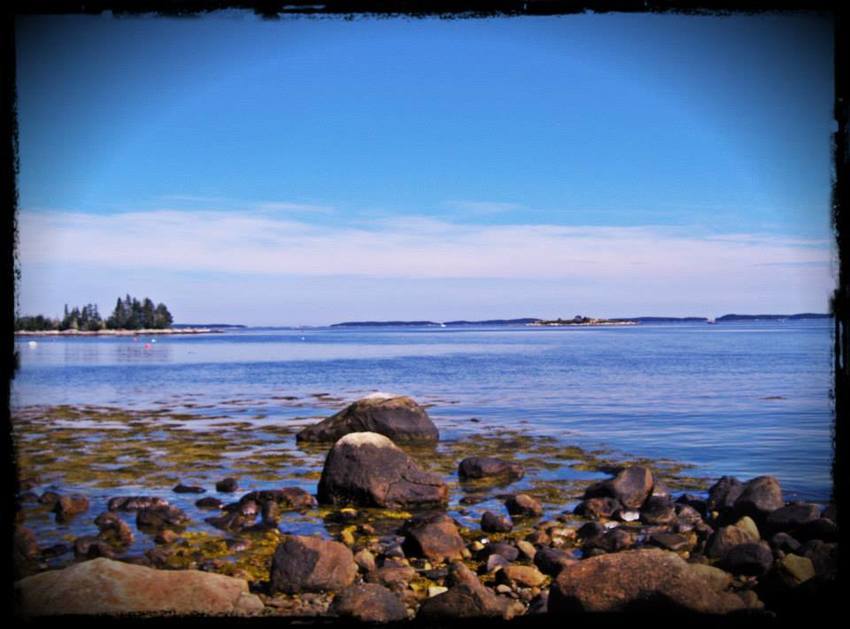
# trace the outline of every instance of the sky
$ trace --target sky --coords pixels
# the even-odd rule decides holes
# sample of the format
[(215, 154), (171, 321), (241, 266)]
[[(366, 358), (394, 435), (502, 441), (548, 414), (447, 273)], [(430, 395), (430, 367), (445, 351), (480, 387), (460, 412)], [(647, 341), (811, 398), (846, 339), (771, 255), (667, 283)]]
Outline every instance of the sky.
[(84, 16), (28, 16), (17, 18), (17, 98), (20, 157), (16, 303), (19, 314), (60, 315), (65, 304), (97, 303), (106, 315), (125, 293), (166, 303), (178, 323), (228, 322), (250, 325), (324, 325), (345, 320), (428, 320), (593, 316), (716, 316), (728, 313), (827, 312), (836, 269), (831, 207), (833, 108), (833, 38), (831, 18), (811, 14), (728, 16), (613, 14), (483, 19), (290, 18), (266, 22), (249, 13), (226, 11), (195, 18)]

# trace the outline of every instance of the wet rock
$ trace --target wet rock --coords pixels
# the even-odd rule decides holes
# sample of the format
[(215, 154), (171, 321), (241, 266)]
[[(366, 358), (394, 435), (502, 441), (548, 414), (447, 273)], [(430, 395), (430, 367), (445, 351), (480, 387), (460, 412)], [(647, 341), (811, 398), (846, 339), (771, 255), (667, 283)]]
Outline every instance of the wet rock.
[(391, 396), (379, 394), (373, 394), (353, 403), (338, 413), (312, 426), (307, 427), (297, 433), (296, 438), (298, 442), (334, 442), (348, 434), (368, 432), (381, 434), (395, 442), (419, 442), (436, 443), (439, 439), (439, 432), (427, 414), (425, 409), (408, 396)]
[(584, 543), (583, 548), (590, 549), (600, 549), (610, 553), (622, 551), (635, 545), (637, 538), (637, 532), (619, 527), (607, 530), (603, 535), (591, 538)]
[(495, 553), (488, 556), (486, 564), (484, 568), (486, 573), (492, 573), (505, 567), (511, 565), (509, 561), (500, 555)]
[(543, 515), (543, 508), (539, 501), (526, 494), (517, 494), (507, 499), (504, 504), (509, 514), (514, 516), (537, 517)]
[(838, 542), (839, 531), (837, 525), (830, 519), (821, 517), (801, 525), (795, 529), (794, 537), (802, 542), (806, 542), (812, 540), (820, 540), (826, 542)]
[(562, 571), (565, 567), (577, 562), (579, 560), (571, 553), (560, 549), (552, 548), (541, 548), (536, 553), (534, 559), (535, 566), (544, 574), (554, 577)]
[(416, 570), (409, 566), (400, 564), (386, 563), (366, 575), (366, 581), (370, 583), (378, 583), (396, 591), (400, 591), (405, 589), (410, 581), (416, 576)]
[(421, 514), (406, 522), (403, 530), (405, 538), (403, 548), (408, 555), (425, 557), (432, 561), (438, 561), (460, 559), (465, 545), (454, 521), (447, 514), (438, 512)]
[(657, 532), (649, 535), (649, 542), (664, 549), (672, 551), (679, 551), (688, 550), (691, 545), (690, 540), (684, 535), (673, 533)]
[(777, 551), (781, 551), (785, 553), (795, 553), (799, 550), (801, 545), (799, 541), (795, 539), (789, 534), (780, 532), (771, 537), (770, 542), (772, 548)]
[(175, 493), (203, 493), (206, 491), (203, 487), (186, 485), (181, 482), (172, 489)]
[(668, 524), (676, 520), (676, 514), (675, 507), (671, 499), (667, 496), (650, 496), (645, 502), (640, 510), (640, 518), (641, 522), (651, 525)]
[(430, 622), (441, 619), (451, 620), (457, 618), (491, 617), (512, 618), (523, 611), (522, 605), (508, 598), (498, 596), (484, 586), (466, 566), (459, 562), (454, 562), (451, 568), (451, 580), (453, 584), (447, 591), (424, 601), (420, 607), (417, 617)]
[(68, 544), (62, 543), (57, 543), (40, 549), (40, 556), (44, 559), (50, 559), (62, 556), (72, 550)]
[(816, 573), (813, 562), (809, 558), (794, 554), (788, 554), (776, 564), (784, 576), (788, 578), (793, 586), (795, 586), (815, 577)]
[(597, 522), (588, 522), (580, 527), (577, 531), (577, 537), (585, 542), (595, 539), (605, 534), (607, 530), (606, 527)]
[(783, 532), (791, 534), (801, 526), (820, 518), (820, 510), (818, 506), (810, 503), (795, 502), (779, 508), (769, 514), (765, 521), (765, 528), (768, 534)]
[(160, 544), (171, 544), (179, 539), (179, 535), (174, 531), (170, 529), (164, 529), (158, 532), (154, 539), (155, 543)]
[(168, 501), (163, 498), (154, 496), (118, 496), (110, 499), (108, 503), (108, 511), (137, 511), (141, 509), (148, 508), (158, 509), (169, 506)]
[(156, 530), (168, 527), (171, 528), (182, 528), (190, 521), (187, 515), (180, 509), (171, 505), (166, 506), (141, 508), (137, 512), (136, 521), (136, 525), (139, 530), (151, 529)]
[(195, 502), (195, 506), (201, 509), (221, 509), (223, 502), (217, 498), (209, 496), (200, 499)]
[(14, 557), (16, 561), (22, 561), (31, 560), (37, 558), (39, 554), (39, 549), (35, 533), (31, 529), (24, 527), (17, 527), (15, 531), (14, 540)]
[(52, 510), (55, 506), (60, 497), (59, 493), (52, 491), (44, 491), (38, 499), (39, 504), (45, 505), (47, 507)]
[(507, 461), (492, 457), (469, 457), (461, 461), (458, 468), (458, 474), (461, 481), (483, 479), (488, 478), (509, 480), (511, 481), (521, 479), (524, 475), (525, 471), (523, 466), (519, 463)]
[(547, 546), (551, 544), (552, 540), (550, 536), (543, 530), (536, 529), (526, 537), (526, 541), (534, 545), (541, 546)]
[(385, 436), (372, 432), (358, 432), (349, 434), (337, 441), (327, 455), (318, 488), (319, 501), (323, 503), (340, 504), (350, 503), (361, 506), (404, 508), (410, 506), (445, 505), (448, 500), (448, 487), (439, 476), (423, 471), (415, 461)]
[(722, 568), (734, 574), (759, 577), (767, 573), (773, 563), (773, 555), (768, 544), (761, 541), (735, 545), (725, 553), (720, 563)]
[(529, 604), (526, 614), (529, 615), (546, 614), (548, 611), (548, 590), (544, 590), (532, 598)]
[(216, 483), (215, 487), (218, 492), (227, 493), (231, 493), (235, 492), (238, 488), (238, 480), (232, 477), (227, 477)]
[(255, 518), (261, 512), (261, 506), (259, 502), (254, 500), (240, 500), (239, 502), (231, 503), (224, 505), (223, 509), (228, 512), (237, 514), (249, 518)]
[(733, 580), (733, 576), (729, 573), (717, 567), (706, 564), (693, 563), (688, 565), (690, 565), (691, 571), (705, 579), (713, 590), (721, 592), (727, 590), (732, 584)]
[(275, 550), (272, 560), (270, 575), (270, 591), (275, 592), (293, 593), (306, 592), (335, 591), (343, 589), (353, 582), (357, 573), (357, 567), (350, 549), (338, 542), (325, 540), (316, 537), (287, 535)]
[(482, 516), (480, 525), (483, 532), (509, 532), (513, 527), (513, 525), (509, 518), (495, 514), (487, 510)]
[(250, 492), (246, 494), (240, 499), (240, 503), (244, 503), (252, 501), (262, 505), (268, 502), (275, 502), (281, 510), (303, 510), (312, 508), (318, 505), (316, 498), (305, 490), (295, 487), (288, 487), (279, 489), (263, 490)]
[(706, 557), (715, 558), (723, 558), (729, 550), (734, 547), (741, 544), (759, 542), (758, 534), (754, 535), (751, 528), (747, 526), (730, 525), (719, 528), (708, 540), (705, 550)]
[(354, 554), (354, 560), (355, 562), (363, 573), (368, 573), (374, 571), (376, 568), (376, 563), (374, 555), (367, 549), (362, 549)]
[(114, 557), (115, 553), (110, 545), (93, 536), (82, 536), (75, 539), (74, 544), (74, 554), (77, 559), (91, 559), (104, 557), (109, 558)]
[(206, 517), (205, 521), (216, 528), (225, 531), (235, 533), (251, 527), (254, 523), (256, 519), (256, 515), (244, 515), (236, 511), (231, 511), (219, 516)]
[(36, 616), (60, 614), (108, 615), (134, 613), (227, 614), (255, 614), (263, 610), (263, 605), (255, 595), (249, 593), (247, 581), (222, 575), (191, 570), (165, 571), (102, 558), (82, 562), (61, 570), (48, 571), (25, 578), (15, 584), (16, 595), (23, 616)]
[(632, 509), (639, 509), (650, 494), (654, 483), (653, 475), (648, 468), (641, 466), (631, 466), (623, 469), (613, 478), (593, 484), (585, 490), (584, 498), (609, 497), (617, 499), (626, 507)]
[(681, 494), (675, 501), (677, 505), (682, 505), (690, 507), (698, 513), (701, 517), (705, 517), (707, 513), (707, 501), (698, 497), (688, 494)]
[(341, 618), (348, 618), (363, 622), (381, 623), (405, 620), (407, 616), (405, 607), (400, 598), (384, 586), (369, 583), (349, 586), (337, 594), (334, 598), (329, 609), (330, 613)]
[(598, 497), (596, 498), (589, 498), (584, 500), (576, 506), (574, 513), (592, 519), (609, 518), (622, 509), (622, 505), (616, 498), (608, 497)]
[(524, 558), (533, 561), (535, 557), (537, 550), (532, 544), (524, 540), (516, 540), (516, 546), (519, 551)]
[(281, 509), (277, 502), (273, 501), (267, 501), (262, 503), (261, 515), (262, 523), (267, 526), (272, 527), (276, 527), (279, 523), (281, 519)]
[(799, 553), (812, 561), (816, 573), (818, 577), (829, 578), (835, 578), (838, 565), (838, 543), (827, 543), (820, 540), (811, 540), (800, 546)]
[(99, 538), (107, 542), (115, 543), (119, 545), (126, 546), (130, 545), (134, 540), (134, 535), (130, 526), (115, 513), (107, 511), (99, 515), (95, 520), (95, 524), (99, 530)]
[(549, 593), (548, 608), (550, 614), (565, 614), (584, 611), (614, 612), (627, 611), (692, 611), (706, 613), (725, 613), (743, 608), (743, 602), (736, 595), (717, 592), (681, 558), (670, 552), (654, 549), (640, 549), (590, 558), (564, 568), (553, 583)]
[(546, 576), (535, 567), (531, 566), (513, 565), (509, 565), (502, 568), (497, 575), (497, 582), (504, 583), (511, 586), (532, 587), (538, 587), (545, 582)]
[(763, 522), (769, 513), (784, 506), (784, 502), (779, 482), (774, 476), (760, 476), (749, 481), (745, 484), (741, 493), (734, 504), (733, 511), (738, 516), (750, 516), (758, 522)]
[(75, 494), (68, 496), (59, 496), (54, 505), (52, 510), (56, 515), (57, 522), (66, 522), (75, 516), (88, 510), (89, 508), (89, 501), (86, 496), (79, 494)]
[(690, 505), (681, 503), (677, 503), (674, 505), (676, 520), (680, 525), (695, 526), (703, 522), (702, 517), (699, 511)]
[(510, 562), (518, 560), (519, 555), (519, 550), (514, 546), (506, 542), (490, 542), (479, 552), (477, 558), (483, 560), (485, 560), (494, 554), (498, 554)]
[(722, 512), (732, 507), (744, 489), (744, 485), (736, 478), (729, 476), (723, 476), (708, 489), (708, 499), (706, 503), (707, 514), (715, 511)]

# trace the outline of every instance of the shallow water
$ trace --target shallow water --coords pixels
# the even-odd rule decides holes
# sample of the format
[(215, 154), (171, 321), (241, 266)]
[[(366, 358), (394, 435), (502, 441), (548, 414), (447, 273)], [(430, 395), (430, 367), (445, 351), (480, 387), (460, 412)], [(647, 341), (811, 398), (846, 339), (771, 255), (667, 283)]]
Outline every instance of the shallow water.
[[(472, 527), (484, 508), (501, 509), (493, 491), (487, 501), (467, 508), (458, 503), (465, 493), (457, 484), (456, 463), (471, 453), (530, 457), (527, 476), (508, 490), (528, 490), (544, 498), (549, 516), (565, 510), (589, 480), (604, 476), (599, 465), (577, 465), (582, 459), (562, 450), (573, 445), (606, 459), (659, 459), (691, 465), (679, 487), (696, 491), (725, 473), (744, 479), (768, 473), (780, 478), (786, 498), (826, 502), (831, 491), (832, 327), (830, 320), (716, 324), (658, 324), (623, 327), (545, 328), (514, 327), (335, 329), (247, 329), (212, 335), (145, 338), (42, 338), (17, 340), (21, 368), (13, 383), (14, 433), (29, 471), (37, 472), (36, 491), (85, 492), (94, 502), (87, 515), (58, 528), (48, 513), (31, 508), (26, 519), (46, 543), (97, 532), (91, 522), (112, 495), (139, 493), (161, 495), (190, 513), (197, 529), (216, 532), (193, 505), (198, 495), (172, 493), (176, 481), (201, 485), (227, 502), (256, 487), (298, 486), (314, 493), (326, 447), (299, 449), (293, 432), (344, 407), (348, 402), (376, 390), (408, 394), (425, 405), (441, 432), (441, 443), (436, 453), (413, 453), (452, 482), (451, 514)], [(325, 512), (286, 517), (280, 529), (306, 533), (328, 527)], [(240, 477), (240, 492), (232, 496), (216, 494), (213, 483), (229, 474)], [(151, 542), (138, 535), (139, 551)]]

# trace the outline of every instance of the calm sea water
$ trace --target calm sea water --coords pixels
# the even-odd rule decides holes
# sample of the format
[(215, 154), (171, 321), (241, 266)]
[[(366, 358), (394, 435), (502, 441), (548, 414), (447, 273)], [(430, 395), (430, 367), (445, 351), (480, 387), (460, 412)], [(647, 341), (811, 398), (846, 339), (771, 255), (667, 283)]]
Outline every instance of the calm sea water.
[[(499, 327), (485, 328), (249, 329), (211, 335), (146, 338), (45, 338), (17, 340), (22, 365), (13, 383), (12, 409), (37, 404), (104, 405), (138, 409), (161, 407), (187, 398), (235, 419), (265, 416), (264, 421), (313, 421), (374, 390), (407, 394), (431, 406), (428, 411), (444, 436), (452, 438), (507, 426), (554, 437), (585, 448), (606, 448), (635, 456), (672, 459), (697, 465), (693, 474), (715, 478), (726, 473), (744, 479), (763, 474), (779, 476), (788, 499), (827, 500), (831, 490), (832, 432), (832, 324), (829, 320), (707, 324), (659, 324), (624, 327), (558, 328)], [(283, 396), (307, 400), (295, 405), (281, 402)]]

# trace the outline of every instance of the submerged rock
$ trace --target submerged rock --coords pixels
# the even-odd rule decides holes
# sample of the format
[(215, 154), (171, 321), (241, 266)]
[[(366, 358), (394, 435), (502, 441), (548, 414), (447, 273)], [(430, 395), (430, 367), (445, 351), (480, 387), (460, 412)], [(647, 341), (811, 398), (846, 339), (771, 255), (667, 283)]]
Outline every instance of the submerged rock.
[(405, 607), (401, 600), (398, 596), (382, 585), (366, 583), (347, 587), (336, 595), (329, 609), (330, 614), (343, 618), (348, 618), (363, 622), (375, 622), (380, 623), (404, 620), (407, 616)]
[(350, 433), (371, 432), (381, 434), (396, 442), (425, 442), (436, 443), (439, 439), (439, 432), (427, 414), (425, 409), (408, 396), (396, 396), (385, 394), (372, 394), (353, 403), (338, 413), (315, 425), (302, 429), (296, 436), (297, 441), (316, 442), (333, 442)]
[(299, 536), (287, 535), (277, 547), (273, 555), (270, 573), (270, 588), (272, 592), (283, 592), (289, 594), (305, 592), (337, 591), (351, 585), (357, 574), (357, 565), (354, 560), (351, 550), (341, 543), (309, 536)]
[(648, 468), (640, 466), (631, 466), (623, 469), (612, 479), (601, 481), (590, 486), (585, 492), (584, 498), (608, 497), (616, 499), (629, 509), (639, 509), (649, 496), (652, 490), (654, 482), (653, 475)]
[(303, 489), (296, 487), (284, 487), (286, 488), (253, 491), (241, 497), (239, 503), (244, 504), (252, 501), (262, 505), (273, 501), (280, 509), (287, 510), (300, 510), (309, 509), (317, 506), (317, 501), (315, 497)]
[(181, 482), (172, 489), (175, 493), (205, 493), (206, 490), (203, 487), (197, 486), (186, 485)]
[(89, 500), (86, 496), (79, 494), (74, 494), (69, 496), (59, 496), (53, 506), (53, 510), (56, 515), (57, 522), (64, 522), (79, 514), (89, 510)]
[(458, 468), (458, 475), (461, 480), (496, 479), (502, 479), (511, 481), (521, 479), (524, 475), (525, 471), (523, 466), (519, 463), (511, 462), (492, 457), (469, 457), (461, 461)]
[(263, 608), (262, 602), (249, 591), (247, 581), (222, 575), (194, 570), (164, 571), (103, 558), (79, 563), (64, 569), (45, 572), (25, 578), (14, 584), (22, 616), (33, 616), (67, 614), (109, 615), (130, 613), (231, 614), (246, 614), (259, 613)]
[(164, 528), (182, 528), (190, 521), (187, 515), (180, 509), (171, 505), (141, 508), (137, 511), (136, 522), (137, 528), (141, 530), (148, 529), (158, 530)]
[(238, 480), (232, 477), (227, 477), (216, 483), (215, 487), (218, 492), (227, 493), (231, 493), (235, 492), (238, 488)]
[(327, 455), (318, 487), (318, 498), (321, 503), (342, 504), (350, 503), (360, 506), (402, 508), (410, 506), (433, 506), (444, 505), (448, 500), (448, 487), (439, 476), (423, 471), (415, 461), (385, 436), (372, 432), (357, 432), (346, 435), (337, 441)]
[(587, 611), (604, 612), (637, 611), (690, 611), (706, 613), (725, 613), (744, 608), (744, 602), (733, 594), (717, 592), (708, 581), (683, 560), (673, 553), (656, 549), (641, 549), (593, 557), (565, 567), (552, 584), (548, 601), (549, 614), (571, 613)]
[(108, 511), (135, 511), (146, 508), (156, 508), (167, 507), (169, 504), (167, 500), (163, 498), (155, 496), (118, 496), (110, 499), (108, 503)]
[(105, 541), (112, 542), (125, 546), (129, 545), (134, 541), (134, 537), (131, 527), (115, 513), (107, 511), (98, 516), (95, 520), (95, 524), (98, 528), (100, 532), (99, 537)]
[(513, 527), (512, 523), (509, 518), (486, 511), (482, 516), (480, 524), (482, 532), (509, 532)]

